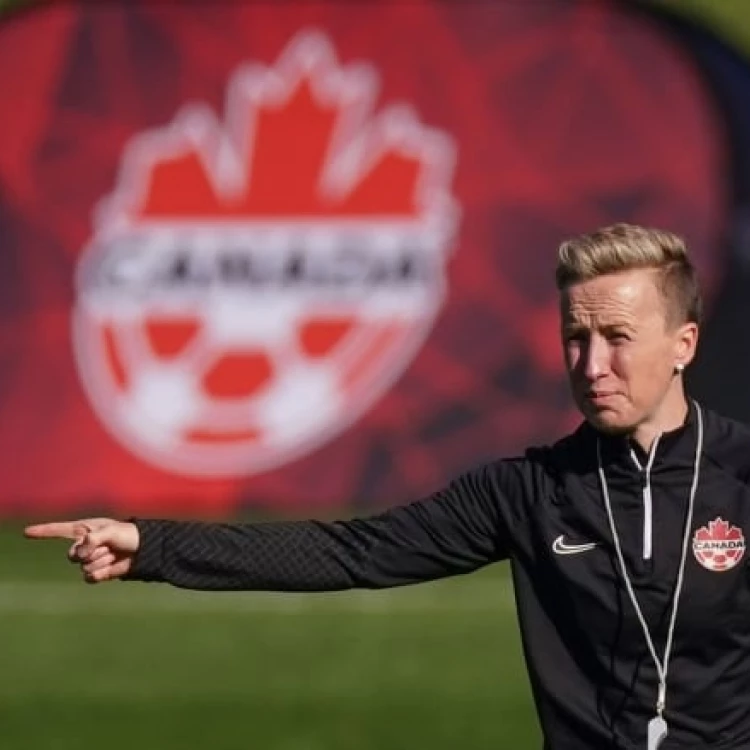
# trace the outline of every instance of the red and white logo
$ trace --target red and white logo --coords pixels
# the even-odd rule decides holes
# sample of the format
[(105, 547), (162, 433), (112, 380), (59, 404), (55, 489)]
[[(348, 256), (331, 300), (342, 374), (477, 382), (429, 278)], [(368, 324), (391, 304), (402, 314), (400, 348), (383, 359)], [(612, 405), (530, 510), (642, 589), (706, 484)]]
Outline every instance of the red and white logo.
[(726, 522), (718, 516), (715, 520), (697, 530), (693, 538), (693, 551), (698, 562), (709, 570), (720, 572), (731, 569), (739, 563), (745, 552), (745, 539), (741, 529)]
[(231, 77), (223, 122), (205, 105), (188, 106), (165, 128), (137, 136), (126, 148), (116, 189), (95, 214), (95, 230), (79, 265), (73, 327), (74, 349), (83, 384), (97, 415), (114, 437), (147, 462), (184, 475), (219, 476), (249, 474), (275, 467), (311, 450), (347, 428), (374, 404), (404, 371), (428, 335), (445, 296), (445, 268), (460, 213), (450, 188), (456, 151), (449, 137), (420, 123), (409, 105), (394, 105), (373, 114), (378, 74), (366, 64), (340, 65), (328, 37), (317, 31), (297, 35), (272, 67), (247, 63)]

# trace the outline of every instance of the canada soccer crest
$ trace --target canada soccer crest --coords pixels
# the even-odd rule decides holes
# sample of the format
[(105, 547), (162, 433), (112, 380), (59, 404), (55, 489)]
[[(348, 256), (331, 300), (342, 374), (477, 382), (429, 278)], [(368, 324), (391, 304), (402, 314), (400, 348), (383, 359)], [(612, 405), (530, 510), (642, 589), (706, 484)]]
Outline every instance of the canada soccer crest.
[(720, 572), (731, 569), (739, 563), (745, 553), (745, 539), (741, 529), (726, 522), (720, 516), (706, 526), (699, 528), (695, 533), (693, 539), (693, 551), (698, 562), (709, 570)]
[(340, 64), (326, 35), (312, 31), (298, 34), (271, 68), (250, 63), (232, 75), (223, 121), (205, 106), (189, 106), (163, 129), (139, 135), (126, 147), (116, 190), (96, 211), (94, 232), (79, 265), (73, 327), (74, 348), (81, 377), (95, 412), (115, 438), (149, 463), (177, 473), (208, 476), (250, 474), (277, 466), (309, 451), (345, 429), (375, 403), (407, 367), (428, 334), (444, 299), (446, 262), (459, 214), (450, 189), (455, 150), (449, 137), (420, 123), (409, 105), (397, 105), (373, 113), (377, 76), (371, 66)]

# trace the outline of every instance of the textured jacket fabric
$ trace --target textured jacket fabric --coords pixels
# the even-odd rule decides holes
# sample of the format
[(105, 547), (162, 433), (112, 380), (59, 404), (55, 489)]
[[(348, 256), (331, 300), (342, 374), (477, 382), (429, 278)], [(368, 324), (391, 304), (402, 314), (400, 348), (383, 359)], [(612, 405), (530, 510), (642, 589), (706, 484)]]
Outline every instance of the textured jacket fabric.
[[(681, 553), (697, 441), (697, 405), (693, 404), (683, 427), (660, 438), (648, 473), (648, 456), (626, 438), (601, 435), (585, 422), (571, 435), (551, 446), (529, 449), (523, 457), (499, 460), (463, 475), (437, 494), (373, 517), (328, 523), (309, 521), (238, 525), (137, 519), (142, 544), (128, 579), (166, 582), (188, 589), (319, 591), (400, 586), (470, 572), (491, 563), (510, 559), (525, 655), (546, 746), (549, 750), (645, 749), (647, 721), (654, 716), (658, 676), (618, 567), (597, 469), (598, 441), (618, 533), (632, 585), (654, 638), (657, 653), (662, 657)], [(744, 535), (750, 528), (750, 430), (703, 408), (704, 442), (683, 588), (676, 624), (665, 715), (671, 730), (660, 750), (699, 748), (718, 750), (750, 749), (750, 580)]]

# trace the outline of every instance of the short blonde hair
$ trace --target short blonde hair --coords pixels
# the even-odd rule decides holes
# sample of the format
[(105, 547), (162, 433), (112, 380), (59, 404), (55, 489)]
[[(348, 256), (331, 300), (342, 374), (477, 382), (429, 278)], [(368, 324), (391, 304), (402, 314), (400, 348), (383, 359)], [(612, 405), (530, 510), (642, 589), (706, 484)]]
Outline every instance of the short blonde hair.
[(666, 301), (670, 321), (678, 325), (687, 322), (700, 323), (702, 318), (702, 301), (696, 271), (689, 257), (686, 245), (682, 238), (668, 231), (623, 223), (618, 223), (569, 239), (559, 246), (556, 279), (558, 289), (562, 291), (571, 285), (607, 274), (641, 268), (658, 270), (660, 277), (660, 289)]

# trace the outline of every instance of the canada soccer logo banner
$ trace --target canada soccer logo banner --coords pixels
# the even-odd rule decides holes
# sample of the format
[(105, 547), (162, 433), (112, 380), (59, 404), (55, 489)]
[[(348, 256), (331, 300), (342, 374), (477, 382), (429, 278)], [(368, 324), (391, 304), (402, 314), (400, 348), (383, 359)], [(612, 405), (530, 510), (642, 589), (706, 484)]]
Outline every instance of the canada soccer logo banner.
[(235, 72), (229, 83), (224, 116), (198, 104), (186, 108), (165, 128), (139, 135), (125, 150), (117, 187), (95, 212), (95, 230), (78, 269), (73, 345), (82, 381), (96, 413), (115, 438), (141, 458), (168, 471), (195, 476), (247, 475), (282, 464), (338, 434), (368, 409), (404, 371), (427, 336), (444, 299), (446, 263), (459, 212), (450, 191), (455, 152), (450, 137), (424, 125), (406, 104), (374, 112), (377, 72), (363, 64), (340, 64), (327, 37), (310, 31), (294, 38), (273, 67), (252, 63)]
[(718, 516), (715, 520), (697, 530), (693, 538), (693, 551), (698, 562), (709, 570), (720, 572), (728, 570), (736, 566), (743, 557), (745, 550), (745, 539), (741, 529), (726, 522)]

